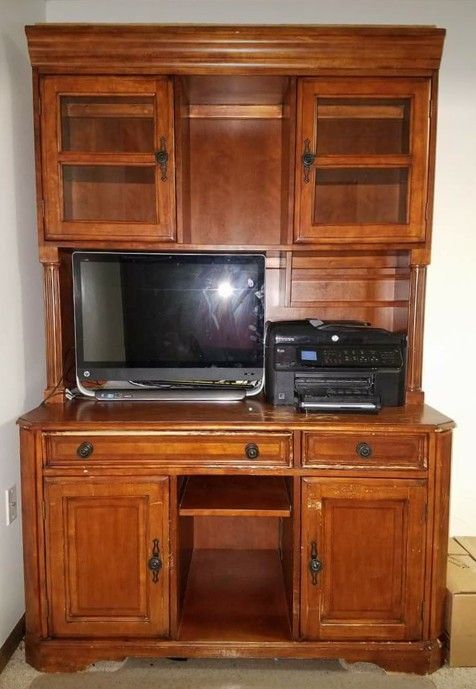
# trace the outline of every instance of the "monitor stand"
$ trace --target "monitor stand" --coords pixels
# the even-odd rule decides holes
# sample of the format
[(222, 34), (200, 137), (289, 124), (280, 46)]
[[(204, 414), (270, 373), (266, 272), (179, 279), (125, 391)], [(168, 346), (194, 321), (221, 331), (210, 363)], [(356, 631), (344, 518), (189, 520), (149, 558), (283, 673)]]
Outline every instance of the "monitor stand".
[(97, 400), (106, 401), (169, 401), (180, 402), (184, 401), (211, 402), (223, 402), (242, 401), (246, 396), (246, 391), (243, 389), (178, 389), (106, 389), (96, 390), (94, 395)]

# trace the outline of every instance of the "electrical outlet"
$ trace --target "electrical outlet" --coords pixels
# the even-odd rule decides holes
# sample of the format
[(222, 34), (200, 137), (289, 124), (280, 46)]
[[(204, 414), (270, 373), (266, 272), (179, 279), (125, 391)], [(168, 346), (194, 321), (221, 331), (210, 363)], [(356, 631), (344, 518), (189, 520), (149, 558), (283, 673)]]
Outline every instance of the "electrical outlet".
[(15, 521), (18, 515), (17, 493), (17, 489), (16, 485), (14, 485), (5, 491), (6, 503), (6, 524), (9, 525), (14, 521)]

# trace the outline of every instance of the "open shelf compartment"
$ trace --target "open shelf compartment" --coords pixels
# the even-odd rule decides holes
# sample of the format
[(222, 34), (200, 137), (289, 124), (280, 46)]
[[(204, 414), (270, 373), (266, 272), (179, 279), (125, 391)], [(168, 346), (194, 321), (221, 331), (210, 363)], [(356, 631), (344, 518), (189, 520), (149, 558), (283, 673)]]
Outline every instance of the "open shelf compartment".
[(297, 559), (294, 552), (293, 479), (273, 476), (210, 475), (181, 477), (177, 514), (178, 562), (178, 639), (186, 641), (252, 641), (283, 641), (292, 639), (293, 599), (293, 578)]
[(289, 517), (291, 513), (291, 504), (285, 481), (282, 477), (250, 476), (193, 476), (188, 478), (180, 503), (179, 516), (239, 516), (262, 517)]

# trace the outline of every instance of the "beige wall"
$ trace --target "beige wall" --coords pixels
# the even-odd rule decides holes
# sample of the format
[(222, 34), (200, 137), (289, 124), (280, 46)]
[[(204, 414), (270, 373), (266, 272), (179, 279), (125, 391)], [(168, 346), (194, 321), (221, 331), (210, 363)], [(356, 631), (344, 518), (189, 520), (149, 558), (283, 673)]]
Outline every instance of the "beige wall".
[(44, 2), (37, 0), (0, 0), (0, 235), (1, 239), (0, 262), (0, 552), (0, 647), (21, 616), (24, 608), (20, 518), (6, 527), (5, 490), (15, 483), (19, 485), (18, 432), (15, 423), (16, 419), (26, 408), (34, 406), (40, 401), (44, 384), (44, 340), (41, 272), (37, 260), (31, 92), (31, 71), (29, 66), (23, 29), (24, 24), (44, 20)]
[(376, 0), (234, 0), (137, 0), (129, 3), (116, 0), (47, 0), (47, 21), (254, 23), (432, 24), (448, 29), (440, 78), (440, 86), (433, 263), (429, 270), (424, 370), (424, 385), (429, 403), (457, 420), (458, 428), (455, 434), (451, 512), (451, 531), (455, 534), (476, 534), (476, 465), (472, 432), (476, 382), (475, 367), (471, 362), (476, 348), (476, 328), (473, 322), (474, 312), (476, 245), (475, 209), (476, 181), (476, 137), (473, 132), (476, 119), (476, 2), (472, 0), (400, 0), (396, 2)]

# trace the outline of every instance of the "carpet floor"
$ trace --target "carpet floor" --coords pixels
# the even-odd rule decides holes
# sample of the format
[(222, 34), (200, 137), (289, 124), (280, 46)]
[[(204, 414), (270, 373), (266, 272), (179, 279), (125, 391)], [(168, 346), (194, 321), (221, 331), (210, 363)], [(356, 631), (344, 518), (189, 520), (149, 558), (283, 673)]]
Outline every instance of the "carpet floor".
[(22, 645), (16, 652), (0, 677), (0, 689), (212, 689), (476, 689), (476, 668), (453, 669), (445, 667), (428, 677), (396, 673), (386, 673), (376, 666), (364, 663), (351, 665), (337, 661), (251, 660), (242, 659), (218, 660), (190, 659), (186, 663), (163, 659), (128, 659), (122, 663), (110, 662), (97, 663), (84, 672), (56, 674), (39, 673), (25, 663)]
[(148, 667), (144, 661), (134, 662), (132, 667), (126, 663), (125, 667), (114, 673), (100, 672), (80, 675), (42, 676), (33, 681), (30, 689), (151, 689), (159, 687), (163, 689), (232, 689), (244, 688), (251, 689), (333, 689), (425, 689), (435, 689), (433, 682), (427, 678), (399, 675), (388, 675), (369, 671), (351, 672), (339, 667), (312, 661), (303, 663), (296, 661), (251, 661), (227, 660), (219, 662), (199, 659), (195, 659), (182, 663), (166, 660), (150, 663)]

